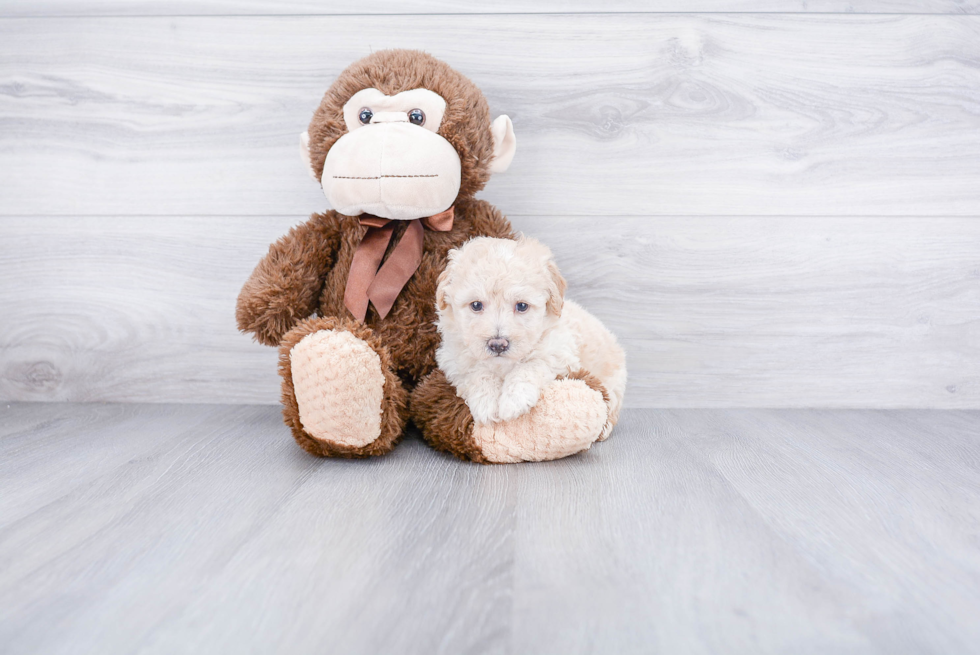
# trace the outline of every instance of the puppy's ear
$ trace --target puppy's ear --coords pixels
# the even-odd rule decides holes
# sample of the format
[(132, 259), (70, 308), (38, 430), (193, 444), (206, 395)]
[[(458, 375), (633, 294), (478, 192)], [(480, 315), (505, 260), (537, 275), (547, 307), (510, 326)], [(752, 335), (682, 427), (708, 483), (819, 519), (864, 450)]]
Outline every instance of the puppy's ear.
[(454, 271), (459, 257), (460, 248), (453, 248), (447, 254), (446, 267), (437, 279), (436, 300), (437, 308), (441, 311), (445, 311), (451, 308), (447, 300), (451, 284)]
[(562, 311), (564, 294), (567, 288), (567, 284), (553, 260), (549, 260), (547, 264), (548, 272), (550, 277), (549, 290), (550, 297), (546, 304), (546, 311), (560, 318)]
[(450, 267), (448, 264), (445, 270), (440, 274), (437, 280), (436, 299), (436, 305), (439, 311), (445, 311), (450, 307), (446, 300), (450, 278)]

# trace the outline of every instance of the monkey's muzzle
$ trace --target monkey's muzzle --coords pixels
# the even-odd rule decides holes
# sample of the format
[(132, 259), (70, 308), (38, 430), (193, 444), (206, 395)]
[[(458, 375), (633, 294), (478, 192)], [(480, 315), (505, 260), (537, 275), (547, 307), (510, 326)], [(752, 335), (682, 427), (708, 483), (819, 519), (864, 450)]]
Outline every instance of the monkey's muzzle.
[(455, 148), (440, 135), (405, 121), (371, 123), (344, 135), (334, 143), (327, 155), (321, 179), (325, 195), (335, 210), (345, 215), (356, 216), (364, 213), (395, 220), (410, 220), (433, 215), (448, 209), (453, 203), (459, 191), (461, 176), (461, 163)]

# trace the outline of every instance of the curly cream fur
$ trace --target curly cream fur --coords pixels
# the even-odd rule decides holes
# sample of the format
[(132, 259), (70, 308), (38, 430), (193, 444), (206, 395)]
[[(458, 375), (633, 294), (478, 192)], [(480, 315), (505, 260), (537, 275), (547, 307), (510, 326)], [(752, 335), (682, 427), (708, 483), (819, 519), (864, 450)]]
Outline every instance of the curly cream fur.
[[(618, 418), (626, 383), (625, 355), (612, 334), (593, 316), (580, 306), (563, 298), (565, 284), (548, 248), (533, 239), (510, 240), (477, 237), (449, 255), (449, 263), (437, 289), (438, 326), (443, 339), (436, 360), (461, 397), (466, 400), (477, 426), (516, 419), (534, 408), (547, 384), (582, 367), (590, 371), (607, 391), (609, 420), (601, 432), (604, 439)], [(508, 345), (504, 352), (494, 352), (489, 345), (502, 341)]]

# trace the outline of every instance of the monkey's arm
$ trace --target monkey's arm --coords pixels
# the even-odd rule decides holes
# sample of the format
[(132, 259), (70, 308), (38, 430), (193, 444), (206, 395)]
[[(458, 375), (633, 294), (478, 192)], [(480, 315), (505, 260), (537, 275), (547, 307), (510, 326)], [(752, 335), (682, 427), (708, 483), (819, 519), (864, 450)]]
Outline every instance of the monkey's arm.
[(254, 333), (258, 341), (266, 345), (274, 346), (279, 344), (283, 335), (300, 321), (312, 315), (316, 309), (326, 274), (334, 264), (340, 241), (341, 227), (338, 215), (332, 211), (325, 214), (314, 214), (309, 221), (293, 228), (270, 247), (269, 252), (258, 264), (239, 294), (236, 310), (237, 325), (241, 331)]

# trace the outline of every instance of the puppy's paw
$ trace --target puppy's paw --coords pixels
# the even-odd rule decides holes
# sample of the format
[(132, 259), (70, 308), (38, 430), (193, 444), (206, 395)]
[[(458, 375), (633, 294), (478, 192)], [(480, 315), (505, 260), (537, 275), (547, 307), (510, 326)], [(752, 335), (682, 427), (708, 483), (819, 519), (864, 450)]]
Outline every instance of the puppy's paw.
[(540, 396), (540, 391), (535, 385), (525, 382), (506, 384), (502, 389), (498, 404), (497, 413), (499, 420), (504, 421), (512, 420), (528, 412), (537, 402)]
[(497, 399), (493, 393), (471, 393), (464, 399), (476, 424), (484, 424), (493, 422), (498, 420), (498, 404)]

